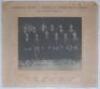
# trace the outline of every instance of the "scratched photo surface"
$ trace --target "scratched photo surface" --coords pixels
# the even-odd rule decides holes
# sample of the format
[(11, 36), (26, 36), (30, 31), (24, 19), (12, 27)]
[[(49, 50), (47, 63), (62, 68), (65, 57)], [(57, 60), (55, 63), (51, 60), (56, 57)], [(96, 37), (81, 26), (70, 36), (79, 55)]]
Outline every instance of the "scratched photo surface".
[(66, 70), (75, 69), (79, 69), (81, 68), (82, 54), (82, 21), (81, 17), (19, 17), (18, 20), (18, 58), (19, 56), (18, 65), (19, 69), (25, 69), (42, 70)]

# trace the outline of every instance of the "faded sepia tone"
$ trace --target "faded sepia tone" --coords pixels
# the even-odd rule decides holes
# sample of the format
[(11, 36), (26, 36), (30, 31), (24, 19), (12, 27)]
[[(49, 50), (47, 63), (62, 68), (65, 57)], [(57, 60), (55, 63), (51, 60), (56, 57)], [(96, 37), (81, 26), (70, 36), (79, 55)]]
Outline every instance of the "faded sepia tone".
[[(48, 86), (63, 85), (73, 87), (81, 87), (96, 86), (97, 84), (97, 31), (96, 33), (97, 25), (97, 6), (95, 3), (91, 2), (44, 2), (5, 2), (3, 5), (3, 80), (4, 86), (21, 86), (26, 87), (26, 86), (30, 87), (35, 86)], [(19, 63), (19, 59), (23, 56), (18, 56), (20, 55), (19, 49), (20, 50), (18, 45), (20, 45), (19, 42), (19, 34), (18, 34), (20, 29), (22, 30), (20, 26), (18, 25), (19, 21), (18, 19), (21, 18), (25, 18), (23, 17), (28, 17), (33, 18), (37, 17), (39, 18), (43, 17), (46, 18), (53, 17), (57, 18), (61, 17), (66, 18), (72, 17), (81, 18), (81, 28), (79, 28), (81, 36), (78, 38), (81, 38), (80, 42), (79, 42), (81, 46), (80, 47), (81, 50), (78, 50), (81, 52), (80, 57), (82, 62), (80, 62), (81, 67), (80, 65), (77, 70), (75, 67), (75, 69), (69, 70), (71, 68), (66, 68), (63, 70), (59, 70), (59, 68), (56, 70), (48, 70), (48, 68), (45, 70), (36, 70), (36, 68), (31, 70), (25, 69), (27, 68), (20, 69)], [(61, 57), (67, 56), (62, 54), (60, 57), (63, 56)], [(72, 25), (69, 25), (69, 28), (72, 28)], [(57, 34), (55, 37), (55, 40), (57, 40)], [(37, 56), (35, 55), (34, 57), (36, 58)], [(38, 40), (37, 38), (39, 37), (36, 37), (37, 41)], [(24, 47), (22, 44), (21, 47)], [(47, 58), (50, 58), (48, 55)], [(59, 56), (56, 56), (57, 60), (58, 59), (57, 57)], [(63, 21), (67, 21), (66, 19)], [(23, 55), (23, 52), (21, 52), (22, 54)], [(43, 54), (42, 57), (44, 58)], [(27, 38), (26, 41), (28, 40)]]

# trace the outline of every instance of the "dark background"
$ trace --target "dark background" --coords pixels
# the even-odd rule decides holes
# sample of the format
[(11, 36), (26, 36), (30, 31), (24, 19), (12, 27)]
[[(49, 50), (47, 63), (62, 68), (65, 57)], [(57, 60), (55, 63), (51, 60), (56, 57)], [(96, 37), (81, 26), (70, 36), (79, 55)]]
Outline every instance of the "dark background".
[[(57, 60), (63, 60), (61, 59), (70, 60), (81, 60), (81, 54), (82, 48), (81, 50), (82, 42), (82, 21), (81, 17), (19, 17), (18, 20), (18, 47), (19, 61), (25, 62), (27, 60), (33, 61), (38, 60), (56, 60), (57, 63)], [(33, 33), (32, 30), (30, 32), (31, 27), (30, 29), (28, 28), (29, 32), (28, 30), (27, 32), (29, 36), (29, 40), (27, 43), (25, 40), (24, 27), (27, 23), (27, 25), (35, 26), (36, 28), (36, 33)], [(72, 35), (72, 34), (69, 30), (69, 26), (72, 25), (73, 25), (74, 32), (78, 33), (77, 34), (78, 40), (73, 40)], [(45, 30), (46, 32), (47, 30), (49, 34), (49, 38), (47, 39), (46, 40), (44, 32), (40, 29), (42, 28), (42, 24), (45, 24), (47, 26)], [(56, 32), (59, 34), (59, 41), (58, 39), (57, 44), (55, 40), (54, 41), (54, 36)], [(66, 33), (68, 34), (68, 39), (65, 43), (63, 37), (65, 32)], [(61, 34), (59, 30), (59, 25), (63, 25), (63, 31)], [(53, 24), (55, 29), (54, 29), (53, 33), (50, 29), (51, 24)], [(37, 33), (39, 37), (39, 41), (37, 42), (35, 38), (35, 36)], [(59, 49), (58, 50), (54, 50), (53, 47), (59, 47)], [(78, 48), (76, 51), (74, 48), (74, 46), (77, 46)], [(49, 45), (52, 48), (48, 49)], [(35, 50), (36, 47), (38, 47), (39, 48)], [(67, 50), (66, 48), (67, 45)], [(29, 49), (31, 50), (28, 50)]]

